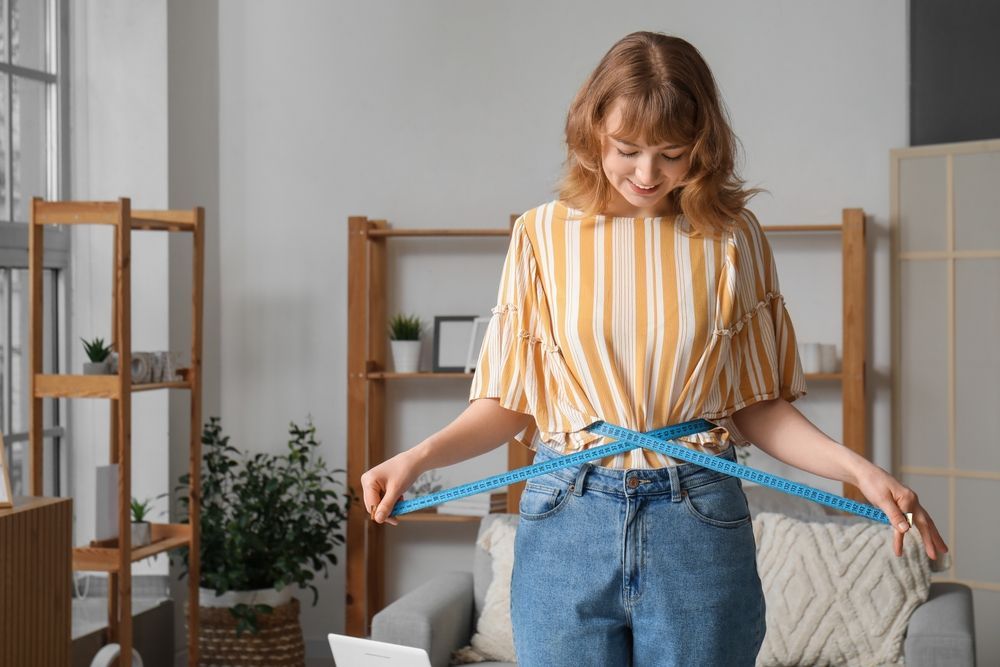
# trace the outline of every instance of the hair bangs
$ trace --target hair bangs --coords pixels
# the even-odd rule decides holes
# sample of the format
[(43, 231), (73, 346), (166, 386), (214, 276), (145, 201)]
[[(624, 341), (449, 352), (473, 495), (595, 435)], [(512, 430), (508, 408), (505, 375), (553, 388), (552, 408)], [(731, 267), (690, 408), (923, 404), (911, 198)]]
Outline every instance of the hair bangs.
[(669, 145), (686, 146), (694, 142), (696, 135), (696, 130), (692, 105), (681, 96), (667, 94), (667, 88), (647, 90), (645, 95), (634, 95), (620, 98), (622, 103), (620, 126), (612, 133), (615, 138), (623, 139), (631, 143), (653, 146)]

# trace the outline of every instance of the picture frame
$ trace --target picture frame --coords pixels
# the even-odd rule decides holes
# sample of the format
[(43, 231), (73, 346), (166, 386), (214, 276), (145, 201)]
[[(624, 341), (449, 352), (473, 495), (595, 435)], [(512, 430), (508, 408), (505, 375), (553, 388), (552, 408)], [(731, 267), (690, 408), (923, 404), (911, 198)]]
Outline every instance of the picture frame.
[(13, 496), (8, 473), (5, 442), (2, 433), (0, 433), (0, 509), (13, 508)]
[(433, 372), (465, 372), (467, 358), (468, 344), (476, 315), (448, 315), (448, 316), (434, 316), (434, 329)]
[(467, 373), (471, 373), (475, 371), (478, 360), (489, 323), (491, 320), (491, 316), (481, 316), (474, 319), (472, 328), (470, 335), (465, 371)]

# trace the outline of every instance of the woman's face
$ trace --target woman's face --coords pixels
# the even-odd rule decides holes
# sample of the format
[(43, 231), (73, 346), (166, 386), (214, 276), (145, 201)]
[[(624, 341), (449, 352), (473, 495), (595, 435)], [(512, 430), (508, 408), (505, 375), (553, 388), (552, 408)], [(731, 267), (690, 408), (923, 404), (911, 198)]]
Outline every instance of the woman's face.
[(654, 146), (633, 144), (617, 138), (616, 131), (621, 119), (620, 100), (614, 104), (606, 120), (602, 141), (602, 162), (604, 173), (614, 189), (607, 215), (652, 217), (674, 213), (668, 209), (667, 195), (670, 191), (684, 184), (682, 180), (690, 167), (690, 155), (687, 146), (668, 145)]

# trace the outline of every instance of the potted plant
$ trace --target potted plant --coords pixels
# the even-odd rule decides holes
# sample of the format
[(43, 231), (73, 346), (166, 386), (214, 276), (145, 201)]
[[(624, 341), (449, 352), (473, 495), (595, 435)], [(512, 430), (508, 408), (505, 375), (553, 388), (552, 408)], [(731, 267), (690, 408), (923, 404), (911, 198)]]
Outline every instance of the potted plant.
[(422, 325), (420, 318), (416, 315), (408, 316), (401, 314), (397, 314), (390, 320), (389, 329), (390, 344), (394, 370), (400, 373), (417, 372), (419, 364), (420, 340)]
[[(151, 524), (147, 519), (152, 508), (153, 499), (148, 498), (142, 501), (132, 498), (130, 503), (132, 520), (131, 527), (131, 544), (132, 548), (145, 546), (151, 543)], [(155, 498), (158, 499), (166, 496), (166, 494), (161, 494)]]
[(102, 338), (98, 337), (90, 341), (81, 338), (87, 355), (90, 361), (84, 363), (83, 369), (84, 375), (91, 375), (108, 374), (109, 370), (108, 357), (111, 352), (110, 346), (106, 346)]
[[(202, 660), (223, 665), (235, 658), (230, 651), (252, 645), (261, 664), (301, 664), (303, 641), (298, 616), (298, 602), (292, 595), (292, 586), (311, 589), (315, 606), (319, 593), (313, 582), (317, 571), (328, 577), (328, 564), (337, 564), (336, 550), (345, 540), (343, 534), (350, 500), (358, 498), (349, 488), (342, 498), (333, 487), (342, 483), (332, 475), (344, 469), (329, 470), (317, 451), (318, 445), (311, 419), (304, 429), (291, 422), (286, 453), (244, 453), (232, 445), (222, 431), (219, 418), (213, 416), (203, 430), (200, 535), (200, 604)], [(180, 477), (179, 497), (184, 523), (189, 515), (189, 474)], [(185, 577), (188, 565), (188, 550), (181, 549)]]

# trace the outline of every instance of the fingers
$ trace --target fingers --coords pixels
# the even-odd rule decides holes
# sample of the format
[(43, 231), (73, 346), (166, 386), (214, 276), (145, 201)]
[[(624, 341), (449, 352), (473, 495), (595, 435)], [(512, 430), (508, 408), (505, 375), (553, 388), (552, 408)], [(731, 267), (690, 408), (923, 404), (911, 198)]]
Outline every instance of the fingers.
[(397, 497), (397, 493), (386, 493), (379, 504), (375, 507), (373, 514), (373, 519), (378, 523), (388, 523), (391, 525), (398, 525), (398, 520), (393, 517), (389, 516), (396, 502)]
[(396, 499), (396, 493), (383, 493), (382, 483), (361, 475), (362, 486), (365, 505), (372, 521), (379, 523), (388, 523), (392, 525), (398, 525), (398, 520), (388, 516), (395, 503), (394, 499), (391, 504), (387, 502), (388, 498)]

